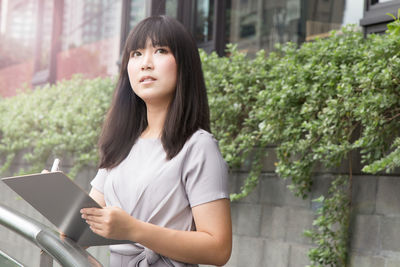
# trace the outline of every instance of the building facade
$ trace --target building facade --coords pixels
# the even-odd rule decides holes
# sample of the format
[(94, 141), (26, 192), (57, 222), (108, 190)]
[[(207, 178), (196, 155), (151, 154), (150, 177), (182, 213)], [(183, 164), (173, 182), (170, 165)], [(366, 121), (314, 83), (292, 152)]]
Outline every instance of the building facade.
[(392, 15), (397, 16), (397, 12), (400, 8), (400, 0), (365, 0), (364, 15), (359, 25), (363, 26), (365, 34), (376, 33), (383, 33), (387, 28), (387, 24), (393, 20), (390, 16), (386, 15), (389, 13), (394, 14)]
[(12, 96), (25, 84), (29, 87), (50, 83), (54, 83), (58, 80), (70, 78), (74, 73), (80, 73), (89, 78), (116, 75), (118, 71), (118, 63), (124, 42), (130, 30), (142, 19), (151, 15), (164, 14), (177, 18), (192, 32), (200, 48), (208, 52), (215, 51), (222, 57), (227, 43), (235, 43), (241, 51), (247, 52), (249, 56), (254, 55), (259, 49), (273, 50), (276, 43), (294, 42), (298, 44), (319, 37), (327, 36), (331, 30), (336, 30), (349, 23), (363, 26), (365, 33), (384, 32), (387, 24), (393, 19), (385, 13), (396, 14), (400, 4), (400, 0), (256, 0), (81, 0), (0, 0), (0, 95), (2, 97)]

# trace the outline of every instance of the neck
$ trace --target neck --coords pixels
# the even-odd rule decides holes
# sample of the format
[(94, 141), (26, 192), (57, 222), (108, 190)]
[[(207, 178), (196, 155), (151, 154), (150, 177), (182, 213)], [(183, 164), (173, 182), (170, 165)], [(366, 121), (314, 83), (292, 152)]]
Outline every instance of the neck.
[(148, 125), (141, 135), (142, 138), (161, 138), (163, 128), (168, 108), (168, 106), (157, 106), (147, 105), (147, 117)]

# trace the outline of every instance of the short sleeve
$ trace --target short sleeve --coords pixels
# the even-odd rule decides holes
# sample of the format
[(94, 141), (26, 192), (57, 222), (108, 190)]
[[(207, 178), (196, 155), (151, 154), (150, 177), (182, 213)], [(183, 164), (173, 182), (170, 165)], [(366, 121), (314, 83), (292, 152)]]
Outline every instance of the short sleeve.
[(104, 184), (108, 174), (108, 171), (105, 169), (99, 169), (94, 179), (90, 183), (92, 187), (103, 194), (104, 194)]
[(188, 149), (183, 170), (183, 176), (185, 184), (186, 193), (191, 207), (192, 207), (219, 199), (225, 198), (229, 198), (228, 185), (228, 170), (227, 165), (220, 152), (217, 142), (210, 133), (204, 131), (196, 134), (190, 139), (193, 139)]

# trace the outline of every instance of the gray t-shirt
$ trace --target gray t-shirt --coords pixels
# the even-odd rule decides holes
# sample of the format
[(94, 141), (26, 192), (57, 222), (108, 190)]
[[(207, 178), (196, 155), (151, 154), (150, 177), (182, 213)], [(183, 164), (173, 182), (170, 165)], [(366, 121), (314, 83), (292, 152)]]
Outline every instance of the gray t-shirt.
[[(195, 230), (191, 207), (219, 199), (229, 198), (227, 165), (219, 150), (217, 142), (211, 134), (204, 130), (197, 130), (187, 141), (180, 152), (172, 159), (168, 161), (160, 139), (147, 139), (139, 138), (132, 148), (128, 156), (116, 167), (110, 170), (100, 169), (90, 184), (96, 189), (104, 194), (104, 198), (107, 206), (116, 206), (122, 208), (129, 214), (137, 219), (167, 228), (188, 231)], [(128, 244), (110, 246), (111, 252), (143, 260), (143, 255), (155, 254), (136, 242), (134, 245)], [(183, 264), (161, 257), (164, 263), (170, 261), (176, 266), (186, 266)], [(154, 259), (160, 255), (149, 255)]]

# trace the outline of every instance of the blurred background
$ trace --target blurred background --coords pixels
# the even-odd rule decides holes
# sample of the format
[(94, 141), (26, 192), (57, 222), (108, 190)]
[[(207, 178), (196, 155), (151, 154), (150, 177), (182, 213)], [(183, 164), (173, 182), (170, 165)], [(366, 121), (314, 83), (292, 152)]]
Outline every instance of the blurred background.
[[(112, 90), (109, 79), (93, 79), (99, 77), (112, 77), (118, 75), (122, 48), (129, 31), (141, 20), (147, 16), (164, 14), (177, 18), (193, 34), (199, 47), (209, 53), (214, 52), (221, 56), (226, 56), (225, 46), (230, 43), (236, 44), (239, 51), (246, 53), (251, 60), (261, 48), (268, 53), (274, 50), (276, 44), (313, 42), (317, 38), (327, 38), (332, 30), (341, 31), (342, 25), (353, 24), (366, 35), (373, 33), (382, 34), (393, 19), (387, 13), (396, 14), (400, 6), (400, 0), (113, 0), (0, 0), (0, 100), (3, 104), (25, 88), (35, 88), (69, 79), (76, 73), (93, 80), (80, 84), (89, 94), (82, 96), (76, 106), (87, 106), (92, 113), (86, 116), (77, 116), (74, 109), (65, 110), (63, 105), (58, 115), (68, 117), (58, 136), (64, 136), (65, 129), (76, 135), (80, 143), (88, 142), (90, 149), (94, 149), (95, 141), (91, 142), (88, 136), (81, 137), (78, 127), (89, 129), (103, 119), (88, 102), (93, 87), (101, 103), (109, 103), (102, 98), (110, 99), (105, 91)], [(319, 170), (311, 195), (306, 199), (296, 198), (287, 188), (291, 183), (276, 176), (274, 164), (277, 160), (272, 148), (268, 148), (271, 153), (263, 162), (263, 171), (259, 186), (247, 197), (231, 204), (234, 235), (233, 255), (227, 266), (235, 267), (248, 266), (273, 266), (296, 267), (309, 265), (307, 254), (313, 243), (301, 234), (312, 225), (318, 207), (312, 199), (326, 193), (334, 176), (344, 170)], [(358, 165), (355, 178), (354, 197), (358, 213), (352, 218), (354, 222), (350, 260), (353, 266), (382, 266), (389, 267), (400, 266), (399, 232), (400, 222), (399, 192), (400, 188), (399, 170), (392, 176), (380, 174), (374, 176), (362, 174)], [(13, 255), (28, 266), (37, 266), (40, 250), (10, 231), (2, 227), (0, 231), (0, 250)], [(14, 120), (16, 127), (31, 135), (32, 127), (44, 127), (41, 118), (35, 118), (31, 124), (23, 128), (16, 118), (26, 117), (35, 110), (37, 102), (28, 96), (19, 100), (20, 105), (15, 107), (15, 102), (4, 106), (4, 114), (0, 113), (0, 121)], [(49, 224), (39, 213), (19, 198), (8, 188), (0, 182), (0, 202), (11, 206), (28, 216)], [(248, 166), (233, 173), (231, 180), (231, 192), (238, 192), (248, 173)], [(86, 168), (74, 178), (83, 189), (88, 190), (89, 180), (97, 173), (95, 169)], [(106, 247), (89, 248), (92, 255), (108, 267), (108, 251)], [(10, 174), (24, 166), (24, 161), (17, 157), (16, 164), (11, 166)], [(59, 89), (52, 87), (45, 94), (56, 96), (51, 102), (59, 100), (56, 90), (64, 90), (62, 85)], [(14, 117), (9, 118), (6, 111), (16, 108)], [(40, 148), (53, 143), (47, 140), (36, 146)], [(67, 171), (73, 164), (67, 161), (62, 169)], [(0, 169), (3, 165), (4, 154), (0, 153)], [(8, 123), (3, 123), (3, 129), (12, 129)], [(382, 74), (388, 70), (382, 62)], [(220, 71), (221, 65), (215, 64), (215, 70)], [(250, 77), (242, 74), (242, 79), (247, 81)], [(375, 131), (379, 137), (386, 131)], [(97, 118), (96, 123), (85, 118)], [(327, 57), (320, 50), (318, 56)], [(23, 140), (29, 146), (36, 145)], [(89, 111), (78, 109), (82, 114)], [(394, 119), (399, 116), (388, 114)], [(376, 70), (371, 70), (372, 74), (376, 75)], [(44, 136), (49, 132), (39, 132)], [(392, 72), (399, 73), (394, 67)], [(360, 40), (365, 41), (360, 33)], [(351, 60), (350, 67), (355, 66)]]
[(253, 55), (260, 49), (271, 51), (276, 43), (284, 43), (289, 41), (299, 44), (317, 37), (323, 37), (333, 30), (350, 23), (363, 26), (365, 31), (374, 32), (381, 32), (385, 30), (385, 24), (390, 18), (384, 16), (387, 11), (396, 10), (395, 6), (399, 5), (398, 1), (376, 0), (223, 0), (56, 0), (0, 0), (0, 96), (5, 97), (15, 95), (17, 90), (25, 86), (32, 87), (70, 78), (73, 73), (82, 73), (86, 77), (112, 76), (118, 74), (118, 64), (122, 46), (128, 33), (137, 22), (150, 15), (165, 14), (177, 18), (193, 33), (200, 47), (209, 52), (214, 51), (223, 56), (226, 43), (236, 43), (239, 49)]

